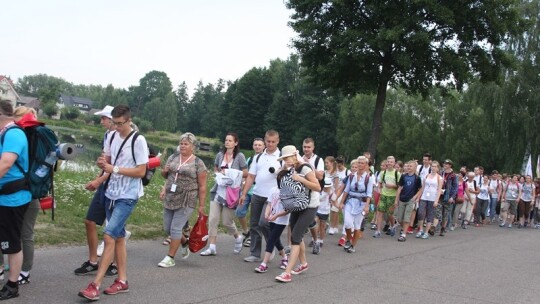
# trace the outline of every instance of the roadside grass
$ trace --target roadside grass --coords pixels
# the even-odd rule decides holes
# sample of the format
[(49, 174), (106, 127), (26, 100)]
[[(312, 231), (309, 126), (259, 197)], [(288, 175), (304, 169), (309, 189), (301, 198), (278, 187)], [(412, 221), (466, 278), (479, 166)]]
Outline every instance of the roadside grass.
[[(98, 172), (97, 167), (90, 165), (81, 165), (74, 163), (67, 163), (55, 173), (55, 197), (56, 201), (55, 220), (51, 221), (51, 210), (46, 210), (45, 214), (40, 211), (35, 228), (35, 238), (36, 246), (62, 246), (86, 244), (86, 232), (84, 222), (89, 205), (94, 193), (84, 189), (85, 184), (97, 176)], [(157, 171), (150, 184), (144, 188), (145, 194), (139, 201), (127, 224), (127, 229), (133, 233), (132, 238), (137, 239), (153, 239), (165, 236), (163, 231), (162, 216), (162, 203), (159, 199), (159, 192), (164, 182), (164, 180)], [(213, 185), (214, 181), (210, 171), (207, 190)], [(191, 226), (195, 223), (197, 216), (196, 210), (190, 220)], [(207, 215), (209, 198), (207, 195), (206, 211)], [(99, 236), (102, 237), (102, 229), (98, 228)]]

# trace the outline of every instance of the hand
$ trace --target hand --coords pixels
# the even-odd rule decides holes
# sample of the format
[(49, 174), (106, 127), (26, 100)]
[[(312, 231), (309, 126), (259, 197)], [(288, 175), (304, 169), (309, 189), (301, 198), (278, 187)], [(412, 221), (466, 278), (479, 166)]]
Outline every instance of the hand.
[(162, 201), (165, 197), (166, 192), (165, 187), (163, 187), (159, 194), (160, 201), (161, 199)]
[(239, 206), (243, 206), (245, 199), (245, 195), (242, 195), (239, 199)]
[(340, 204), (339, 204), (338, 208), (339, 210), (343, 210), (344, 204), (342, 203)]
[(171, 167), (167, 164), (162, 170), (162, 173), (167, 174), (169, 172), (170, 168)]
[(96, 181), (98, 180), (94, 180), (90, 182), (85, 185), (85, 189), (91, 191), (95, 191), (99, 186), (100, 185), (99, 182)]
[(301, 176), (299, 176), (295, 171), (291, 177), (292, 179), (296, 181), (301, 182)]
[(204, 205), (200, 204), (198, 208), (198, 210), (199, 214), (203, 215), (207, 215), (205, 213), (205, 210)]
[(432, 206), (437, 207), (439, 205), (438, 201), (434, 202), (434, 205)]
[(451, 196), (448, 201), (450, 204), (454, 203), (454, 200)]

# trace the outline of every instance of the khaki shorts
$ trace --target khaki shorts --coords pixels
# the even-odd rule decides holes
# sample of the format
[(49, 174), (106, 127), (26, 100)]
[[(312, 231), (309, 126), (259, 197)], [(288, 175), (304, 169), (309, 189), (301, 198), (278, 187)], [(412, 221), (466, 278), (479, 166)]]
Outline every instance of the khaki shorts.
[(502, 205), (502, 211), (505, 212), (509, 212), (510, 215), (516, 215), (517, 213), (517, 204), (515, 200), (506, 200)]
[(397, 221), (400, 222), (404, 222), (408, 223), (410, 220), (411, 215), (415, 208), (415, 201), (411, 200), (407, 202), (405, 202), (399, 201), (397, 210), (394, 212), (394, 216), (395, 216)]

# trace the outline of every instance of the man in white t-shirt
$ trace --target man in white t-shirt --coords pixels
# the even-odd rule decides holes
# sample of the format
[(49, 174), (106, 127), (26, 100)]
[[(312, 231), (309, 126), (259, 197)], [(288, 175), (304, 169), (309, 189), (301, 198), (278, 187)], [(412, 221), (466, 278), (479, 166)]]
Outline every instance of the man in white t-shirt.
[(105, 294), (113, 295), (129, 291), (127, 276), (127, 255), (125, 239), (125, 223), (134, 209), (139, 199), (144, 193), (141, 179), (145, 174), (148, 161), (148, 148), (145, 138), (141, 135), (136, 134), (130, 125), (131, 119), (131, 113), (129, 107), (125, 105), (118, 105), (111, 112), (113, 124), (116, 125), (116, 132), (111, 135), (112, 139), (105, 142), (104, 155), (98, 159), (98, 166), (111, 177), (105, 183), (104, 201), (108, 223), (104, 230), (104, 236), (105, 246), (101, 261), (95, 279), (84, 289), (79, 292), (79, 296), (92, 300), (99, 300), (99, 288), (103, 280), (108, 267), (115, 256), (117, 261), (118, 277), (110, 287), (104, 290)]
[(280, 151), (277, 146), (279, 142), (279, 133), (274, 130), (268, 130), (265, 135), (265, 141), (266, 149), (255, 157), (249, 169), (249, 173), (242, 190), (242, 195), (239, 201), (240, 207), (244, 203), (247, 194), (252, 185), (255, 183), (253, 190), (251, 199), (250, 228), (251, 243), (250, 246), (250, 255), (243, 260), (249, 262), (261, 262), (262, 238), (268, 239), (269, 231), (269, 225), (264, 216), (265, 207), (272, 188), (277, 186), (277, 175), (281, 167), (281, 163), (277, 160), (280, 156)]
[(422, 158), (422, 164), (417, 165), (417, 175), (421, 178), (422, 182), (423, 182), (426, 176), (430, 173), (431, 173), (431, 169), (432, 157), (430, 153), (425, 153)]
[[(311, 165), (315, 172), (316, 178), (321, 181), (324, 177), (324, 159), (318, 156), (314, 152), (315, 144), (313, 139), (308, 137), (304, 139), (302, 147), (304, 155), (303, 156), (303, 160)], [(313, 253), (318, 254), (319, 250), (317, 240), (317, 233), (315, 227), (315, 218), (313, 223), (310, 228), (313, 240), (310, 244), (313, 246)], [(311, 200), (320, 200), (320, 192), (316, 191), (311, 191)]]

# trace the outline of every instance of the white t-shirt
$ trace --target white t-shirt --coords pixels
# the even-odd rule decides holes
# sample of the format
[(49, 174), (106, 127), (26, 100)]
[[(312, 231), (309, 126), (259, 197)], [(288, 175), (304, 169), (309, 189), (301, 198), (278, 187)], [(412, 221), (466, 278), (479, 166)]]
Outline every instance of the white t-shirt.
[[(315, 162), (318, 157), (316, 154), (313, 154), (311, 158), (309, 160), (309, 164), (317, 171), (323, 171), (324, 173), (324, 159), (321, 157), (317, 165), (317, 167), (315, 167)], [(311, 191), (311, 196), (310, 198), (311, 202), (312, 202), (316, 201), (318, 205), (319, 201), (320, 192), (316, 191)], [(309, 203), (311, 208), (311, 204), (313, 203)]]
[[(134, 144), (133, 153), (134, 151), (135, 160), (133, 159), (132, 148), (132, 137), (135, 133), (132, 134), (126, 141), (120, 153), (118, 153), (121, 146), (124, 140), (117, 131), (112, 141), (108, 140), (106, 142), (104, 150), (106, 156), (111, 156), (111, 164), (112, 164), (121, 168), (134, 168), (139, 165), (148, 164), (148, 147), (144, 136), (139, 134)], [(137, 199), (144, 195), (144, 192), (141, 178), (135, 178), (113, 173), (111, 177), (105, 194), (107, 198), (112, 200), (123, 199)], [(113, 136), (112, 132), (109, 136)]]
[[(271, 189), (277, 186), (277, 175), (280, 171), (281, 165), (278, 159), (280, 157), (280, 153), (279, 149), (270, 154), (266, 152), (266, 148), (260, 156), (254, 156), (254, 159), (251, 164), (249, 171), (250, 174), (256, 175), (255, 180), (255, 184), (253, 190), (253, 194), (262, 197), (268, 198), (271, 193)], [(270, 173), (269, 168), (274, 167), (274, 173)]]
[(330, 194), (324, 191), (322, 192), (321, 192), (319, 200), (320, 200), (320, 204), (318, 208), (317, 213), (322, 214), (329, 214), (330, 212), (331, 207), (330, 203), (331, 195), (335, 200), (335, 194), (331, 192)]
[(342, 171), (337, 170), (337, 174), (339, 181), (338, 179), (338, 184), (341, 184), (344, 178), (352, 172), (348, 169), (346, 168)]
[(431, 173), (431, 166), (429, 165), (428, 167), (424, 167), (423, 164), (421, 164), (417, 166), (417, 173), (421, 179), (422, 183), (424, 181), (426, 176), (430, 173)]
[[(271, 189), (270, 194), (268, 201), (271, 207), (271, 215), (274, 215), (283, 211), (284, 211), (284, 209), (279, 197), (280, 193), (280, 192), (277, 186)], [(277, 219), (272, 222), (279, 225), (288, 225), (289, 221), (290, 213), (287, 213), (287, 214), (277, 218)]]
[(485, 185), (483, 183), (479, 188), (480, 192), (477, 197), (478, 199), (485, 200), (489, 200), (489, 185)]

